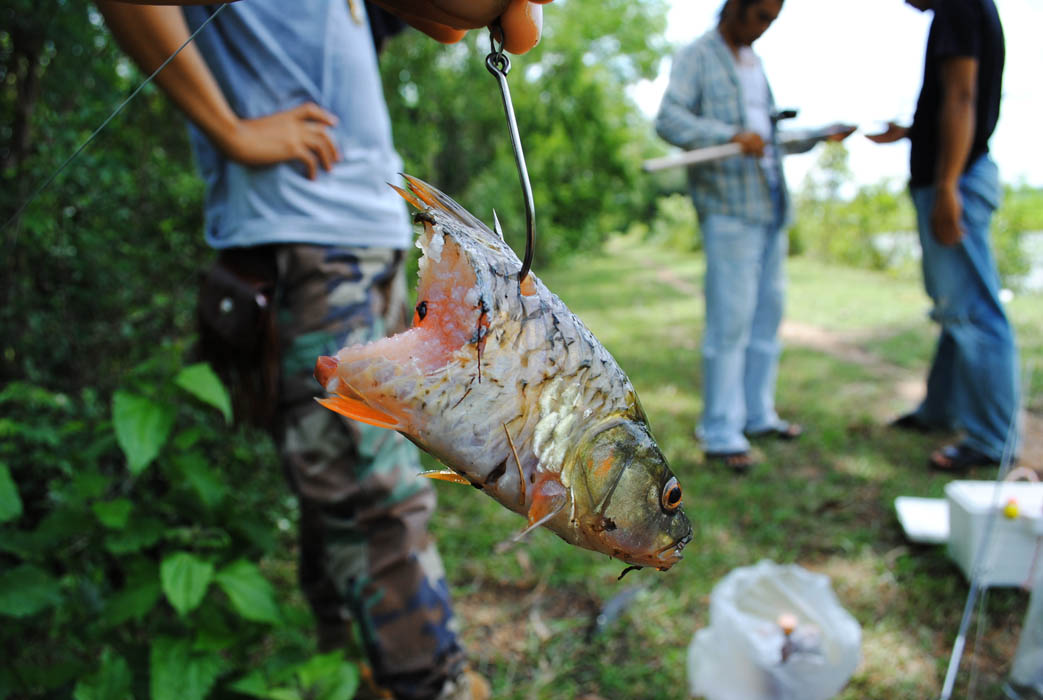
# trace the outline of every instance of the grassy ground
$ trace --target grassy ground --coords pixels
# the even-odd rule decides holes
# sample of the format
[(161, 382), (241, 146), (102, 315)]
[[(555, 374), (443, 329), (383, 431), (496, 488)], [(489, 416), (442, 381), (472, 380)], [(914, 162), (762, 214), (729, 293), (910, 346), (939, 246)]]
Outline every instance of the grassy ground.
[[(882, 426), (887, 417), (907, 408), (929, 356), (934, 332), (924, 317), (927, 304), (917, 280), (831, 267), (803, 259), (791, 259), (787, 333), (778, 393), (779, 412), (808, 426), (807, 436), (796, 444), (764, 443), (756, 447), (762, 463), (743, 479), (704, 464), (692, 431), (700, 411), (701, 257), (617, 242), (603, 254), (539, 273), (546, 283), (580, 316), (617, 358), (638, 390), (659, 443), (685, 488), (685, 506), (697, 533), (682, 562), (669, 572), (638, 571), (617, 582), (623, 564), (567, 545), (542, 528), (510, 552), (495, 554), (495, 545), (523, 527), (523, 520), (472, 489), (439, 483), (440, 508), (433, 526), (444, 556), (473, 662), (491, 680), (496, 698), (687, 698), (685, 653), (694, 632), (707, 624), (710, 589), (730, 570), (766, 558), (828, 573), (841, 602), (863, 626), (862, 662), (841, 698), (924, 698), (938, 694), (967, 592), (967, 583), (941, 547), (915, 546), (905, 541), (891, 505), (896, 495), (942, 496), (946, 478), (928, 473), (923, 464), (936, 439), (897, 434)], [(995, 698), (1015, 649), (1028, 596), (1020, 590), (998, 589), (988, 592), (983, 638), (970, 640), (956, 697), (965, 697), (972, 682), (980, 697)], [(1043, 299), (1016, 299), (1010, 310), (1020, 332), (1024, 358), (1043, 367)], [(631, 601), (622, 614), (600, 626), (594, 622), (606, 603), (621, 594)], [(1043, 381), (1037, 376), (1028, 395), (1040, 409)]]

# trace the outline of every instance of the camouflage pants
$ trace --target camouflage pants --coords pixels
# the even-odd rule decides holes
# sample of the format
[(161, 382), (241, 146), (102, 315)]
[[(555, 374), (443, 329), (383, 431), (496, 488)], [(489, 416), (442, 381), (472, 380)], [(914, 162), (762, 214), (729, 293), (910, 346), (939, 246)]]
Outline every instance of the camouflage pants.
[(282, 374), (276, 436), (287, 474), (300, 504), (300, 582), (318, 620), (320, 647), (330, 650), (349, 641), (352, 620), (357, 624), (377, 681), (400, 698), (435, 698), (447, 680), (458, 674), (464, 662), (441, 560), (426, 527), (435, 506), (435, 493), (425, 478), (418, 478), (419, 462), (416, 448), (398, 433), (344, 419), (313, 401), (322, 391), (312, 374), (317, 356), (333, 354), (345, 344), (369, 341), (405, 328), (409, 311), (399, 251), (374, 248), (336, 248), (288, 244), (277, 251), (279, 281), (276, 293), (282, 342)]

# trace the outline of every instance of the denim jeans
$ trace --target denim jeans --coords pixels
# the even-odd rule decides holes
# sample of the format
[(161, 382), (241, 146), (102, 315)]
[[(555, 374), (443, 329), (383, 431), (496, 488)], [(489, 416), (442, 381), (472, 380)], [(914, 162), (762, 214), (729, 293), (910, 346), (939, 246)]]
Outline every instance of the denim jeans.
[(935, 198), (934, 186), (911, 188), (911, 195), (917, 214), (925, 289), (935, 305), (930, 315), (941, 327), (934, 358), (927, 379), (927, 394), (916, 413), (925, 424), (944, 429), (962, 430), (965, 434), (965, 444), (995, 459), (1001, 458), (1009, 434), (1013, 440), (1012, 450), (1017, 450), (1017, 430), (1010, 430), (1016, 415), (1018, 403), (1017, 354), (1013, 332), (999, 299), (999, 277), (989, 242), (990, 221), (1001, 196), (997, 167), (987, 155), (978, 159), (959, 180), (959, 190), (963, 208), (961, 222), (965, 233), (956, 246), (943, 246), (931, 235), (930, 218)]
[(732, 452), (749, 450), (749, 443), (743, 433), (768, 430), (782, 425), (775, 409), (774, 396), (780, 350), (778, 331), (783, 312), (785, 280), (783, 266), (788, 248), (788, 235), (776, 225), (753, 224), (740, 218), (714, 215), (701, 221), (707, 264), (705, 280), (706, 324), (703, 342), (704, 412), (696, 432), (707, 452)]

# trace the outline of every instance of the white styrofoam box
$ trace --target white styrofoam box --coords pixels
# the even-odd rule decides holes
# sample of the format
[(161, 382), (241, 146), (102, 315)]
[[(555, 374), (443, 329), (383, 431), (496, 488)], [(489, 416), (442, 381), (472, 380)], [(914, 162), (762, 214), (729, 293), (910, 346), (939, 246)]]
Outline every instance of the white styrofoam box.
[[(957, 481), (946, 484), (945, 491), (949, 506), (949, 529), (948, 552), (970, 581), (973, 575), (979, 550), (984, 544), (988, 549), (983, 556), (980, 573), (982, 586), (1020, 586), (1026, 583), (1033, 565), (1043, 566), (1043, 483), (976, 481)], [(1017, 503), (1018, 516), (1010, 519), (1001, 511), (1011, 498)], [(993, 512), (995, 516), (989, 541), (983, 544), (988, 519)]]
[(914, 542), (928, 544), (945, 544), (949, 538), (949, 506), (946, 498), (927, 498), (900, 496), (895, 499), (894, 504), (899, 521), (908, 539)]

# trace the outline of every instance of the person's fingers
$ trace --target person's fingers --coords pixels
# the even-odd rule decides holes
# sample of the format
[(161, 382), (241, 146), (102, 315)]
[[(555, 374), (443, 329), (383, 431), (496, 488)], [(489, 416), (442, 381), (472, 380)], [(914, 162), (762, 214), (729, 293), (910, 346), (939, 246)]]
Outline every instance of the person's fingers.
[(415, 0), (374, 0), (374, 2), (405, 20), (422, 31), (428, 32), (416, 24), (417, 21), (429, 23), (429, 26), (437, 25), (464, 30), (479, 28), (487, 25), (502, 13), (509, 0), (484, 0), (480, 2), (473, 0), (428, 0), (422, 3)]
[(294, 111), (297, 115), (309, 120), (319, 122), (328, 126), (335, 126), (338, 121), (336, 116), (320, 107), (318, 104), (310, 103), (304, 103), (295, 108)]
[(504, 12), (509, 0), (434, 0), (430, 4), (436, 12), (446, 13), (444, 17), (433, 17), (431, 18), (457, 28), (476, 28), (487, 25)]
[(311, 134), (309, 140), (305, 142), (305, 146), (317, 159), (318, 163), (327, 173), (332, 167), (333, 162), (329, 147), (323, 141), (321, 135)]
[(314, 153), (303, 144), (295, 154), (295, 158), (305, 164), (306, 174), (309, 180), (315, 180), (317, 176), (317, 170), (318, 166), (317, 159)]
[(312, 139), (309, 146), (318, 156), (324, 170), (329, 171), (332, 169), (334, 163), (338, 160), (336, 148), (329, 134), (321, 127), (313, 127)]
[(447, 44), (455, 43), (461, 40), (465, 35), (467, 30), (463, 29), (459, 29), (443, 24), (426, 19), (404, 13), (400, 13), (400, 17), (413, 27), (442, 43)]
[(528, 0), (512, 0), (500, 18), (505, 40), (503, 49), (514, 54), (523, 54), (530, 50), (539, 42), (542, 30), (542, 9), (541, 5), (533, 3)]

